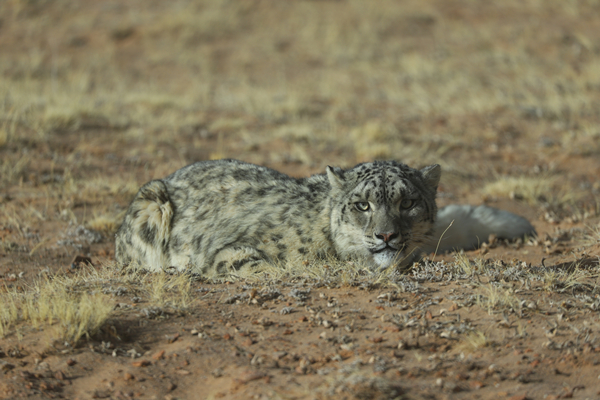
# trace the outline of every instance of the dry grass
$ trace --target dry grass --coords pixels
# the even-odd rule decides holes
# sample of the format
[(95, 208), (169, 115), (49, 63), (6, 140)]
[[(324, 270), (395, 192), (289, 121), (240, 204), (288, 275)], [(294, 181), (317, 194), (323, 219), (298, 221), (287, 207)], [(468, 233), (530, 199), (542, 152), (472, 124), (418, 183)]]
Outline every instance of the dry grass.
[(86, 226), (92, 229), (101, 233), (106, 237), (111, 237), (114, 235), (121, 224), (125, 214), (125, 210), (121, 212), (116, 214), (107, 214), (95, 215), (90, 219), (86, 222)]
[(0, 295), (0, 300), (4, 306), (0, 312), (0, 337), (32, 328), (45, 331), (49, 340), (67, 341), (74, 346), (83, 336), (88, 337), (96, 333), (114, 313), (117, 301), (115, 297), (125, 293), (138, 294), (147, 307), (156, 307), (182, 313), (193, 304), (194, 300), (192, 293), (190, 276), (183, 274), (172, 275), (165, 273), (147, 274), (137, 271), (124, 272), (112, 265), (108, 265), (98, 270), (86, 266), (81, 272), (42, 278), (25, 290), (7, 289)]
[(17, 180), (23, 176), (23, 174), (27, 169), (32, 161), (30, 156), (24, 155), (15, 160), (10, 158), (5, 158), (0, 166), (0, 182), (4, 183), (13, 182)]
[(598, 285), (600, 276), (596, 270), (591, 270), (582, 266), (582, 261), (576, 261), (568, 268), (556, 270), (549, 270), (544, 273), (542, 278), (543, 286), (546, 291), (563, 293), (566, 292), (574, 292), (581, 289), (589, 289), (594, 290)]
[(493, 271), (489, 262), (481, 258), (477, 257), (472, 259), (467, 256), (464, 252), (458, 252), (454, 254), (454, 262), (449, 264), (449, 268), (470, 277), (483, 276), (492, 275)]
[[(599, 155), (600, 62), (596, 22), (585, 17), (598, 11), (593, 1), (536, 0), (474, 3), (455, 7), (433, 1), (398, 1), (289, 2), (173, 1), (159, 10), (128, 1), (105, 8), (94, 2), (16, 0), (0, 3), (2, 29), (21, 39), (18, 45), (4, 42), (0, 62), (0, 207), (1, 222), (14, 233), (0, 245), (8, 260), (29, 268), (47, 251), (41, 261), (56, 269), (65, 261), (54, 261), (56, 234), (82, 223), (110, 239), (120, 222), (124, 209), (144, 181), (165, 176), (188, 163), (202, 159), (234, 157), (272, 166), (296, 176), (323, 171), (326, 164), (345, 166), (374, 159), (398, 159), (416, 167), (440, 162), (446, 174), (442, 181), (441, 201), (452, 202), (477, 194), (525, 201), (532, 221), (545, 205), (568, 205), (599, 192), (594, 168), (586, 169)], [(48, 330), (52, 337), (74, 342), (98, 329), (111, 314), (110, 305), (115, 299), (109, 287), (127, 287), (149, 304), (182, 312), (194, 303), (189, 275), (125, 273), (110, 267), (69, 278), (38, 281), (23, 292), (9, 291), (2, 295), (0, 334), (5, 335), (27, 326)], [(277, 284), (283, 281), (312, 282), (335, 286), (364, 284), (418, 292), (418, 282), (452, 275), (459, 284), (466, 280), (480, 292), (479, 306), (489, 313), (521, 310), (516, 294), (499, 283), (493, 264), (460, 254), (438, 274), (435, 263), (420, 276), (399, 276), (390, 270), (372, 273), (361, 265), (333, 260), (295, 265), (268, 265), (210, 281), (239, 280), (253, 284)], [(524, 278), (540, 283), (547, 292), (576, 290), (597, 285), (597, 272), (576, 268), (572, 272), (550, 270)], [(473, 350), (486, 345), (486, 335), (476, 331), (465, 340)], [(567, 156), (577, 156), (585, 167), (571, 174)], [(583, 244), (596, 245), (600, 239), (596, 227)], [(113, 243), (98, 243), (105, 255)], [(491, 182), (479, 190), (472, 186), (479, 181)], [(534, 165), (547, 172), (532, 175)], [(33, 233), (41, 235), (38, 241), (29, 241)]]
[(191, 288), (191, 282), (189, 276), (185, 274), (171, 275), (164, 273), (147, 275), (141, 283), (142, 288), (147, 294), (149, 302), (160, 307), (169, 307), (181, 311), (185, 310), (191, 305), (193, 300)]
[(208, 278), (216, 281), (239, 280), (254, 283), (274, 284), (284, 281), (297, 281), (301, 280), (321, 282), (331, 285), (349, 285), (361, 281), (367, 281), (377, 284), (388, 284), (394, 273), (392, 268), (383, 271), (373, 272), (366, 266), (356, 262), (350, 262), (330, 259), (325, 261), (306, 261), (299, 264), (289, 262), (272, 264), (264, 263), (257, 268), (251, 269), (246, 268), (224, 276), (212, 276)]
[[(446, 10), (431, 2), (408, 1), (400, 8), (395, 1), (383, 1), (375, 7), (359, 1), (311, 4), (295, 3), (273, 6), (220, 1), (176, 2), (159, 17), (144, 9), (119, 13), (116, 18), (98, 15), (106, 28), (94, 56), (80, 60), (63, 47), (84, 33), (81, 27), (91, 21), (91, 15), (81, 13), (76, 23), (56, 30), (55, 47), (38, 46), (25, 53), (11, 52), (0, 67), (6, 78), (0, 86), (0, 94), (7, 99), (0, 119), (32, 128), (29, 135), (4, 123), (9, 143), (25, 135), (41, 140), (53, 132), (86, 129), (91, 126), (109, 128), (140, 127), (172, 132), (196, 122), (207, 122), (200, 110), (208, 108), (259, 117), (271, 121), (300, 122), (309, 126), (317, 139), (322, 133), (342, 142), (353, 126), (360, 139), (352, 144), (357, 159), (392, 158), (418, 160), (424, 149), (406, 136), (402, 120), (432, 115), (449, 117), (449, 126), (444, 135), (468, 144), (454, 118), (472, 114), (485, 114), (500, 109), (521, 109), (535, 118), (561, 120), (575, 114), (586, 116), (595, 109), (596, 97), (586, 87), (598, 83), (597, 58), (582, 63), (575, 73), (570, 66), (577, 50), (591, 57), (594, 39), (579, 31), (557, 50), (569, 55), (547, 64), (537, 63), (526, 38), (539, 33), (530, 26), (517, 34), (512, 28), (498, 29), (493, 24), (475, 36), (460, 22), (442, 17)], [(135, 67), (146, 61), (160, 73), (169, 66), (170, 79), (134, 79), (114, 62), (125, 39), (144, 47)], [(239, 132), (245, 125), (244, 119), (222, 116), (208, 122), (207, 130)], [(33, 36), (49, 28), (50, 22), (35, 18), (23, 20), (23, 31)], [(524, 16), (545, 9), (538, 1), (517, 3)], [(5, 6), (8, 15), (23, 15), (31, 6), (16, 6), (13, 1)], [(591, 5), (579, 1), (567, 18), (586, 13)], [(581, 141), (594, 135), (592, 120), (581, 126)], [(511, 1), (491, 7), (496, 13), (511, 9), (516, 3)], [(229, 45), (221, 53), (212, 49), (218, 40)], [(260, 136), (275, 137), (275, 130), (268, 128), (260, 131)], [(357, 122), (348, 127), (345, 115), (352, 115)], [(554, 1), (548, 8), (562, 9), (565, 5)], [(66, 7), (72, 2), (64, 0), (56, 7)]]
[(481, 191), (485, 196), (504, 197), (523, 200), (533, 205), (548, 201), (552, 193), (556, 182), (556, 178), (546, 177), (503, 177), (484, 186)]
[(490, 315), (507, 310), (512, 312), (519, 313), (521, 302), (516, 296), (511, 288), (505, 288), (501, 287), (496, 284), (488, 284), (486, 285), (482, 285), (480, 289), (481, 295), (478, 299), (479, 306), (487, 311)]
[(9, 290), (2, 294), (2, 303), (7, 305), (0, 316), (0, 335), (5, 336), (11, 327), (22, 328), (24, 324), (36, 329), (44, 329), (51, 340), (57, 339), (74, 344), (82, 337), (94, 334), (105, 322), (112, 312), (114, 305), (107, 296), (93, 290), (89, 291), (77, 291), (72, 288), (80, 284), (82, 277), (78, 277), (38, 281), (30, 290), (23, 292)]
[(463, 336), (461, 344), (458, 347), (459, 350), (465, 351), (469, 353), (479, 350), (487, 346), (491, 343), (485, 333), (481, 331), (476, 330), (468, 333)]
[(592, 246), (600, 244), (600, 223), (594, 224), (588, 224), (582, 238), (582, 244), (586, 246)]

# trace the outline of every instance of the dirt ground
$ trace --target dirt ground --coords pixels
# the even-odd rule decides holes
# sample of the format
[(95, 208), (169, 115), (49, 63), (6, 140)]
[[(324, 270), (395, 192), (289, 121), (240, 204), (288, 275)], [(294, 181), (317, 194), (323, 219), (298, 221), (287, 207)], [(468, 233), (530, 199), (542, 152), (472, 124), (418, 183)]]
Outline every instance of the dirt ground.
[[(7, 0), (0, 3), (0, 342), (0, 398), (223, 399), (600, 399), (600, 222), (600, 5), (595, 1), (379, 1), (184, 1)], [(318, 265), (309, 260), (295, 272), (211, 281), (191, 277), (151, 276), (119, 270), (115, 265), (113, 236), (126, 207), (141, 184), (196, 161), (227, 157), (262, 164), (297, 177), (324, 172), (326, 165), (347, 167), (374, 159), (397, 159), (417, 168), (438, 162), (444, 170), (438, 203), (487, 204), (517, 213), (531, 220), (539, 236), (511, 243), (498, 241), (464, 254), (431, 255), (406, 275), (375, 276), (347, 265)], [(71, 329), (84, 318), (84, 299), (91, 322), (75, 334)]]

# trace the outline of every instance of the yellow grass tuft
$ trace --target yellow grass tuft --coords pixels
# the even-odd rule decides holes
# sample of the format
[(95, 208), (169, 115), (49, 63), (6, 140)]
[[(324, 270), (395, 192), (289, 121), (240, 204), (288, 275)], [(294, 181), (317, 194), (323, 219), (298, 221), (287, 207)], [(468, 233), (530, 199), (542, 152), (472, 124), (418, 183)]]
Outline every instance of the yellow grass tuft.
[(69, 171), (65, 171), (63, 187), (64, 194), (72, 196), (78, 200), (91, 203), (102, 203), (106, 197), (122, 196), (128, 200), (132, 199), (139, 189), (140, 184), (132, 178), (118, 176), (114, 176), (109, 178), (100, 176), (88, 179), (74, 179)]
[(115, 305), (110, 293), (121, 291), (138, 294), (146, 304), (176, 311), (182, 311), (190, 307), (194, 300), (192, 289), (192, 281), (188, 274), (171, 274), (163, 272), (150, 274), (137, 270), (122, 270), (111, 263), (98, 270), (91, 268), (85, 268), (78, 273), (39, 280), (23, 292), (12, 289), (8, 289), (0, 295), (0, 336), (4, 337), (16, 329), (27, 327), (47, 332), (50, 340), (67, 341), (73, 345), (85, 336), (93, 335), (110, 317)]
[(168, 306), (178, 310), (184, 310), (189, 307), (193, 299), (191, 289), (191, 281), (189, 275), (185, 274), (170, 274), (163, 272), (153, 274), (149, 274), (141, 281), (143, 289), (147, 294), (149, 301), (153, 304), (162, 307)]
[(90, 228), (103, 234), (108, 237), (111, 237), (117, 230), (121, 223), (126, 212), (125, 210), (115, 215), (113, 214), (102, 214), (96, 215), (85, 223)]
[(516, 297), (511, 289), (505, 289), (493, 284), (489, 284), (481, 286), (481, 295), (478, 300), (479, 306), (487, 310), (488, 314), (492, 315), (492, 314), (508, 309), (514, 311), (518, 311), (520, 308), (520, 300)]
[(16, 161), (8, 157), (5, 158), (0, 165), (0, 182), (10, 182), (16, 180), (22, 176), (29, 166), (32, 160), (31, 156), (27, 154), (24, 154)]
[(0, 127), (0, 148), (2, 148), (8, 141), (8, 133), (6, 129), (2, 127)]
[(531, 177), (520, 176), (522, 177), (504, 177), (500, 178), (494, 182), (485, 185), (481, 191), (483, 195), (498, 197), (508, 197), (523, 200), (530, 204), (534, 205), (549, 198), (552, 191), (555, 179), (547, 176)]
[(600, 244), (600, 223), (594, 224), (586, 226), (586, 229), (580, 242), (585, 246), (592, 246)]
[(582, 260), (573, 263), (569, 268), (550, 270), (544, 273), (542, 277), (543, 288), (549, 292), (563, 292), (575, 289), (582, 286), (593, 287), (597, 287), (600, 276), (597, 272), (586, 269), (581, 267)]
[(471, 276), (477, 274), (484, 275), (490, 270), (486, 263), (485, 260), (478, 258), (471, 260), (462, 252), (457, 252), (454, 256), (455, 261), (454, 266), (465, 274)]
[(359, 262), (343, 261), (331, 258), (326, 260), (314, 261), (275, 263), (276, 264), (262, 263), (254, 268), (245, 268), (225, 276), (221, 275), (210, 276), (206, 278), (217, 281), (240, 280), (252, 283), (263, 283), (267, 282), (274, 283), (284, 280), (291, 280), (304, 279), (320, 281), (326, 281), (331, 284), (347, 285), (360, 279), (365, 279), (374, 284), (385, 284), (389, 283), (391, 277), (395, 272), (394, 268), (388, 268), (387, 270), (375, 272), (370, 271), (368, 267)]
[(363, 160), (384, 159), (388, 159), (393, 157), (391, 144), (397, 135), (394, 127), (389, 124), (385, 124), (380, 121), (369, 121), (363, 125), (352, 130), (351, 134), (354, 140), (354, 146), (357, 158)]
[(489, 340), (486, 336), (484, 332), (475, 330), (468, 333), (462, 338), (462, 342), (460, 348), (467, 351), (472, 352), (487, 346), (490, 344)]
[(74, 291), (74, 284), (79, 283), (79, 278), (62, 278), (64, 279), (46, 280), (39, 281), (28, 291), (22, 293), (11, 289), (0, 295), (1, 303), (5, 305), (0, 313), (0, 335), (5, 336), (11, 327), (23, 322), (37, 329), (43, 329), (49, 333), (51, 339), (59, 339), (75, 345), (82, 336), (94, 334), (108, 318), (113, 308), (113, 304), (107, 296), (95, 291)]

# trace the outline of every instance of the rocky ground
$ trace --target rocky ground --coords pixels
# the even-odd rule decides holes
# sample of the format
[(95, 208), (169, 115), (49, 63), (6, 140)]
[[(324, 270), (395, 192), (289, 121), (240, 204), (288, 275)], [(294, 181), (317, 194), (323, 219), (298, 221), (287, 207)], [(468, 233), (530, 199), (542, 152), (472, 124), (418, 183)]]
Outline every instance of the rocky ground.
[[(275, 2), (261, 1), (11, 1), (0, 3), (0, 367), (0, 398), (278, 399), (443, 399), (447, 398), (520, 399), (597, 398), (600, 394), (599, 243), (600, 145), (600, 32), (597, 28), (598, 5), (592, 1), (521, 1), (489, 2), (382, 1), (376, 5), (352, 0)], [(230, 157), (273, 167), (295, 177), (324, 172), (326, 165), (348, 166), (374, 159), (397, 159), (417, 167), (439, 162), (444, 170), (438, 204), (483, 203), (515, 212), (531, 220), (539, 236), (511, 243), (495, 240), (477, 251), (430, 256), (406, 275), (391, 273), (375, 276), (350, 264), (307, 262), (296, 269), (213, 281), (196, 277), (121, 271), (115, 265), (113, 235), (126, 208), (141, 183), (162, 177), (193, 161)]]

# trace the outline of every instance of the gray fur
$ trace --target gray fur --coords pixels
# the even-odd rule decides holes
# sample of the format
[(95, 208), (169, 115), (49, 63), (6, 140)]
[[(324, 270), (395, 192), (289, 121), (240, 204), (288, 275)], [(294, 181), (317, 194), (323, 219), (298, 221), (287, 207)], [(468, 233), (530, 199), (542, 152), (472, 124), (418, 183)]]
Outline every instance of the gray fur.
[[(417, 170), (393, 161), (360, 164), (349, 170), (327, 167), (326, 173), (302, 179), (295, 179), (268, 168), (233, 160), (196, 162), (163, 179), (152, 181), (142, 187), (132, 202), (116, 237), (116, 259), (121, 264), (136, 264), (153, 271), (172, 267), (201, 274), (224, 273), (242, 268), (253, 267), (262, 263), (292, 262), (333, 257), (361, 262), (373, 270), (396, 265), (404, 269), (417, 259), (422, 249), (429, 251), (442, 226), (451, 218), (451, 213), (445, 213), (441, 225), (435, 223), (437, 212), (435, 196), (441, 173), (439, 164)], [(512, 221), (521, 218), (509, 213), (485, 207), (483, 211), (469, 214), (476, 219), (480, 216)], [(534, 230), (528, 225), (497, 232), (506, 237), (520, 236)], [(478, 228), (473, 231), (478, 239), (487, 240), (484, 230)], [(470, 240), (460, 239), (468, 248), (475, 242)], [(449, 242), (450, 248), (461, 247), (456, 241)]]
[(477, 207), (469, 205), (450, 205), (442, 208), (438, 212), (435, 227), (435, 234), (427, 245), (422, 247), (422, 251), (427, 253), (435, 251), (444, 252), (461, 249), (468, 250), (477, 248), (483, 243), (487, 241), (491, 233), (500, 238), (506, 238), (510, 239), (527, 235), (533, 237), (536, 233), (532, 225), (524, 218), (506, 211), (482, 205)]

